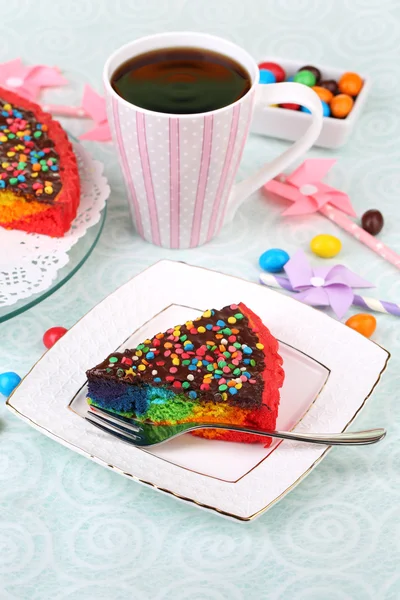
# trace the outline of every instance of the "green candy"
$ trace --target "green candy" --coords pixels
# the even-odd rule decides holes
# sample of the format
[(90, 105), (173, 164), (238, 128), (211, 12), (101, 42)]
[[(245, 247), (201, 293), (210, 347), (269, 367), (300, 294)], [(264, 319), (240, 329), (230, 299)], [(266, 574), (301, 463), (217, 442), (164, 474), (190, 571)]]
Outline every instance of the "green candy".
[(190, 365), (190, 363), (191, 361), (187, 359), (186, 359), (182, 361), (182, 365), (186, 365), (184, 366)]
[(310, 87), (315, 86), (316, 82), (316, 78), (314, 74), (310, 71), (306, 70), (302, 70), (295, 74), (294, 78), (293, 79), (294, 82), (303, 84)]
[(18, 179), (14, 177), (13, 177), (9, 179), (9, 183), (12, 185), (14, 185), (18, 183)]
[(139, 350), (141, 350), (145, 347), (144, 344), (139, 344), (136, 349)]
[(250, 365), (253, 367), (257, 366), (256, 365), (256, 361), (253, 359), (250, 360)]
[(47, 165), (43, 165), (41, 170), (44, 172), (48, 171), (49, 169), (49, 167)]
[(26, 163), (24, 162), (19, 162), (17, 166), (17, 169), (20, 170), (24, 169), (26, 167)]
[(42, 132), (40, 131), (35, 131), (33, 135), (34, 135), (35, 138), (38, 138), (42, 136)]
[(218, 348), (217, 347), (215, 344), (214, 346), (212, 346), (211, 350), (214, 351)]
[(185, 334), (180, 337), (180, 341), (184, 342), (185, 341), (187, 340), (187, 335)]
[(226, 358), (230, 358), (231, 357), (231, 353), (229, 351), (225, 351), (224, 353), (223, 351), (223, 354)]
[(224, 328), (221, 333), (223, 333), (225, 335), (231, 335), (232, 333), (231, 329), (229, 328)]
[(233, 372), (234, 375), (239, 375), (241, 374), (241, 370), (239, 368), (235, 368)]
[(8, 139), (14, 139), (16, 137), (14, 133), (9, 133), (8, 135)]
[(110, 363), (114, 363), (118, 362), (118, 358), (116, 357), (110, 357), (109, 360)]
[(228, 386), (224, 384), (220, 385), (218, 389), (222, 392), (227, 390), (228, 388)]
[(218, 361), (218, 366), (221, 367), (225, 367), (227, 364), (227, 362), (225, 361)]
[(235, 314), (234, 317), (238, 320), (240, 320), (244, 318), (243, 314), (239, 313)]
[(219, 374), (222, 375), (223, 373), (224, 372), (220, 369), (216, 369), (215, 372), (215, 374)]
[(182, 383), (182, 388), (187, 389), (190, 387), (190, 383), (185, 381), (185, 382)]
[(236, 342), (232, 345), (236, 348), (239, 349), (241, 348), (241, 344), (237, 342)]
[(234, 371), (235, 367), (233, 364), (229, 363), (228, 366), (232, 371), (233, 369)]
[(212, 371), (214, 371), (214, 369), (213, 365), (209, 364), (208, 366), (207, 364), (207, 370), (211, 372)]

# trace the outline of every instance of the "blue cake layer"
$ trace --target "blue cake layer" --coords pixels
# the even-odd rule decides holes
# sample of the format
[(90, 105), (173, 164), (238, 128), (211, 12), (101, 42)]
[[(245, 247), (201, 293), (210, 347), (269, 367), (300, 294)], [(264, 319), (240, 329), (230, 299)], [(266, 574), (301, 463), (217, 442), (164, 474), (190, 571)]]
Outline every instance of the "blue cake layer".
[(96, 404), (101, 407), (118, 412), (125, 413), (134, 413), (139, 416), (147, 412), (151, 404), (162, 404), (175, 397), (176, 393), (171, 390), (163, 388), (159, 388), (145, 384), (140, 386), (134, 386), (103, 379), (95, 380), (93, 379), (88, 382), (88, 397)]

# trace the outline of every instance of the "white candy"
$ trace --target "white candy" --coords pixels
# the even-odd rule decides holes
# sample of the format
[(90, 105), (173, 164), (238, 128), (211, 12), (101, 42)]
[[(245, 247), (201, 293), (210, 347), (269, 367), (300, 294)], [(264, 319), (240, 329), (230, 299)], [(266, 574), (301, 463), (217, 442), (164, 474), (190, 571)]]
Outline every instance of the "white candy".
[(187, 374), (187, 378), (189, 381), (193, 381), (194, 380), (194, 376), (193, 374), (189, 374), (188, 376)]
[(157, 375), (158, 371), (157, 370), (153, 370), (152, 373), (152, 375)]

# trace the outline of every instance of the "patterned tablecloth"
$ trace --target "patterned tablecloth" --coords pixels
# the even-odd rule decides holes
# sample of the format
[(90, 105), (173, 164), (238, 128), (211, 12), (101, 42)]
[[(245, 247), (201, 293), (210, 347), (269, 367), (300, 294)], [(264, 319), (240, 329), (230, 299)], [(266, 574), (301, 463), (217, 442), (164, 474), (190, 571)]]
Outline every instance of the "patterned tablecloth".
[[(390, 430), (386, 439), (377, 446), (355, 449), (334, 449), (310, 476), (285, 499), (255, 522), (244, 526), (182, 504), (114, 474), (42, 436), (0, 406), (0, 599), (5, 600), (154, 600), (241, 600), (245, 598), (283, 600), (395, 600), (400, 597), (399, 554), (399, 419), (400, 320), (382, 314), (374, 339), (393, 353), (387, 374), (356, 424), (361, 428), (384, 426)], [(398, 54), (400, 39), (400, 9), (396, 0), (183, 0), (36, 0), (0, 1), (1, 30), (1, 61), (20, 55), (36, 64), (58, 64), (73, 83), (67, 88), (47, 95), (46, 100), (77, 105), (86, 81), (101, 91), (101, 69), (106, 56), (116, 47), (138, 36), (168, 30), (201, 30), (224, 36), (246, 47), (256, 58), (269, 54), (369, 73), (373, 79), (373, 90), (351, 141), (337, 153), (314, 148), (309, 156), (341, 158), (333, 172), (332, 184), (348, 192), (359, 215), (374, 206), (382, 211), (387, 221), (381, 238), (400, 252), (399, 224), (400, 154), (400, 76)], [(280, 219), (281, 206), (254, 194), (215, 242), (195, 250), (175, 252), (156, 248), (139, 240), (130, 224), (121, 175), (111, 144), (86, 143), (97, 158), (104, 161), (112, 190), (105, 229), (97, 248), (80, 272), (63, 288), (39, 306), (0, 326), (0, 371), (15, 370), (23, 376), (44, 351), (41, 340), (44, 330), (54, 325), (71, 326), (94, 305), (123, 282), (160, 258), (176, 259), (256, 280), (258, 255), (268, 247), (282, 247), (291, 252), (306, 245), (316, 233), (338, 234), (343, 242), (341, 261), (377, 285), (376, 297), (399, 302), (400, 295), (399, 272), (318, 215), (305, 219)], [(254, 136), (249, 140), (239, 172), (243, 176), (283, 149), (285, 143)], [(72, 133), (80, 133), (89, 125), (81, 121), (67, 124)]]

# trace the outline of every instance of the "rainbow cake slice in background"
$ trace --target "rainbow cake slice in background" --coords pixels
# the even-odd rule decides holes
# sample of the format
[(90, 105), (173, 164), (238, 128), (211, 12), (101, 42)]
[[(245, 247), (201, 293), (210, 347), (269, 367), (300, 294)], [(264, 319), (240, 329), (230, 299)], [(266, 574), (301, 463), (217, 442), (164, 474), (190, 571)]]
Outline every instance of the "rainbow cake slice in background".
[(67, 135), (59, 123), (37, 105), (11, 92), (0, 88), (0, 226), (9, 229), (17, 229), (57, 237), (64, 236), (76, 215), (80, 199), (80, 185), (77, 161)]
[[(228, 423), (270, 430), (275, 428), (280, 396), (279, 391), (283, 383), (284, 375), (277, 341), (257, 316), (243, 304), (227, 306), (221, 310), (208, 310), (200, 317), (169, 329), (144, 341), (134, 349), (113, 353), (99, 365), (88, 371), (88, 403), (125, 415), (161, 424), (201, 421), (209, 423)], [(209, 429), (195, 433), (204, 437), (244, 442), (261, 442), (265, 444), (266, 439), (249, 434)]]

